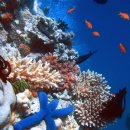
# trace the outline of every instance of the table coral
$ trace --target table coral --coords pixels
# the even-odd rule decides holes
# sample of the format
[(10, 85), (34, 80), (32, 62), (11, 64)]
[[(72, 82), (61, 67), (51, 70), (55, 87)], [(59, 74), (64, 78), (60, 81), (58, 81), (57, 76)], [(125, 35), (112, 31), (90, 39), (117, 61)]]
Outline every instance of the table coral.
[(56, 108), (58, 104), (58, 100), (55, 100), (51, 101), (48, 105), (48, 98), (46, 94), (44, 92), (40, 91), (41, 92), (38, 92), (40, 104), (40, 111), (37, 113), (22, 120), (18, 122), (14, 125), (14, 130), (23, 130), (23, 129), (31, 127), (38, 124), (43, 120), (45, 120), (47, 128), (47, 130), (56, 130), (56, 128), (55, 123), (53, 118), (63, 117), (66, 116), (71, 113), (74, 109), (75, 108), (71, 105), (66, 108), (60, 109), (56, 109)]

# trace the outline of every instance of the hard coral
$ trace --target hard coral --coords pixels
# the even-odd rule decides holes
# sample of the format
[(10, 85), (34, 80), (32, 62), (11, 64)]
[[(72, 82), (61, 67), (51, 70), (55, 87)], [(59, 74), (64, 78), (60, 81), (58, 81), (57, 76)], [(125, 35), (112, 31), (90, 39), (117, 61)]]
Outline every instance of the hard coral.
[(19, 50), (21, 54), (21, 55), (25, 56), (29, 54), (30, 52), (30, 47), (28, 45), (24, 44), (21, 43), (19, 46)]
[(101, 128), (105, 126), (106, 122), (104, 122), (101, 118), (99, 114), (101, 113), (104, 108), (104, 107), (103, 103), (109, 100), (110, 96), (111, 98), (112, 96), (109, 92), (110, 87), (106, 84), (108, 82), (106, 82), (104, 77), (102, 77), (102, 75), (92, 71), (92, 72), (88, 70), (87, 72), (82, 72), (79, 76), (77, 82), (77, 83), (74, 87), (72, 93), (73, 96), (72, 96), (76, 105), (75, 116), (77, 121), (85, 130), (88, 129), (95, 129)]
[(13, 15), (10, 13), (8, 12), (6, 12), (2, 14), (0, 18), (0, 22), (6, 26), (7, 25), (13, 20)]
[(37, 63), (34, 59), (34, 61), (30, 58), (19, 58), (11, 57), (7, 59), (9, 61), (11, 65), (12, 71), (8, 78), (11, 82), (14, 82), (17, 78), (20, 79), (25, 80), (33, 89), (38, 90), (44, 90), (46, 91), (56, 87), (57, 89), (58, 87), (58, 83), (62, 82), (62, 79), (60, 73), (56, 70), (51, 70), (50, 65), (50, 64), (46, 62), (43, 66), (41, 59)]
[(57, 70), (58, 70), (61, 75), (61, 77), (63, 80), (63, 82), (58, 84), (60, 85), (58, 86), (61, 86), (55, 91), (60, 91), (66, 89), (70, 89), (75, 83), (77, 79), (77, 75), (79, 72), (79, 68), (75, 63), (75, 61), (69, 62), (71, 61), (65, 62), (60, 62), (57, 55), (56, 55), (52, 53), (47, 53), (49, 54), (45, 54), (42, 59), (43, 64), (46, 62), (50, 63), (51, 68)]
[(108, 99), (107, 98), (110, 94), (109, 92), (110, 86), (109, 86), (106, 84), (107, 82), (103, 76), (102, 78), (102, 75), (97, 73), (93, 71), (91, 72), (89, 69), (87, 72), (83, 71), (78, 77), (78, 79), (75, 86), (74, 85), (73, 92), (73, 97), (81, 98), (82, 99), (89, 98), (89, 94), (93, 92), (95, 94), (100, 94), (98, 95), (102, 94), (102, 98), (104, 98), (104, 101)]

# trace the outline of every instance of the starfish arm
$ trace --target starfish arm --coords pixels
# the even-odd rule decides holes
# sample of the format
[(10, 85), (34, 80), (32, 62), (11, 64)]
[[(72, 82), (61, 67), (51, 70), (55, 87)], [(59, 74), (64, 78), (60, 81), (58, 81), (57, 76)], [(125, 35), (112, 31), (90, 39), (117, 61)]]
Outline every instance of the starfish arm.
[(40, 105), (40, 109), (44, 109), (44, 111), (47, 107), (48, 101), (48, 97), (44, 92), (40, 91), (38, 93)]
[(74, 106), (72, 105), (70, 105), (66, 108), (61, 109), (57, 109), (53, 112), (52, 113), (52, 117), (55, 118), (63, 117), (69, 115), (71, 112), (72, 114), (73, 109), (74, 111)]
[(23, 130), (27, 128), (31, 127), (38, 124), (42, 121), (45, 114), (46, 113), (42, 110), (39, 110), (41, 111), (37, 113), (22, 120), (18, 122), (14, 125), (14, 130)]
[(46, 126), (46, 130), (56, 130), (56, 126), (54, 120), (51, 116), (47, 116), (45, 119)]
[(48, 104), (48, 108), (52, 111), (54, 111), (58, 105), (58, 102), (60, 102), (56, 99), (52, 101)]
[(46, 109), (48, 99), (46, 94), (43, 92), (38, 92), (39, 99), (40, 105), (40, 111), (37, 113), (22, 120), (18, 122), (14, 125), (14, 130), (23, 130), (27, 128), (31, 127), (40, 123), (43, 119), (46, 113), (45, 112), (45, 107)]

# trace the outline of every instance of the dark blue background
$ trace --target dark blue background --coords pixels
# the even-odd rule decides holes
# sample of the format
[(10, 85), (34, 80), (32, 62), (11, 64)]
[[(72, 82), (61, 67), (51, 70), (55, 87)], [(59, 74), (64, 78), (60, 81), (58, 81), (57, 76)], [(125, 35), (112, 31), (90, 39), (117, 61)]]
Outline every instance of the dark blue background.
[[(74, 48), (79, 51), (79, 54), (83, 54), (88, 53), (89, 50), (98, 50), (98, 52), (87, 61), (85, 63), (81, 64), (81, 68), (82, 70), (86, 70), (88, 69), (93, 70), (99, 73), (102, 73), (108, 82), (108, 84), (112, 87), (111, 91), (116, 92), (120, 89), (126, 86), (128, 90), (127, 97), (127, 107), (125, 112), (123, 115), (122, 119), (117, 120), (117, 122), (112, 125), (107, 126), (107, 130), (127, 130), (126, 125), (126, 116), (130, 110), (130, 104), (128, 100), (130, 99), (130, 93), (129, 95), (130, 87), (130, 32), (130, 20), (125, 20), (120, 18), (118, 14), (121, 11), (125, 12), (129, 14), (130, 14), (130, 0), (110, 0), (105, 4), (101, 5), (96, 3), (92, 0), (43, 0), (44, 7), (45, 6), (50, 6), (50, 11), (49, 16), (55, 18), (55, 19), (60, 18), (67, 22), (71, 30), (75, 33), (75, 37), (74, 41), (75, 43)], [(87, 19), (92, 22), (93, 26), (93, 30), (99, 31), (102, 35), (99, 37), (93, 37), (91, 33), (93, 32), (87, 28), (85, 24), (85, 19)], [(127, 49), (127, 53), (123, 55), (120, 51), (119, 46), (120, 43), (124, 43), (124, 44)], [(66, 14), (66, 11), (72, 7), (76, 7), (76, 9), (73, 13), (69, 14)]]

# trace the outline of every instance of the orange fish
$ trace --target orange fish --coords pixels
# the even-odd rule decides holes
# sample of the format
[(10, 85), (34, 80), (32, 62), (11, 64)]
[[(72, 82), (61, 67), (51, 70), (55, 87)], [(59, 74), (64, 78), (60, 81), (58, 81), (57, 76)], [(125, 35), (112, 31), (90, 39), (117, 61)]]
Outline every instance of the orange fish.
[(90, 21), (86, 20), (85, 21), (85, 22), (88, 28), (91, 29), (92, 29), (92, 25)]
[(119, 14), (121, 18), (125, 19), (126, 20), (130, 20), (130, 18), (129, 14), (128, 14), (124, 12), (120, 12)]
[(96, 37), (99, 37), (100, 35), (100, 33), (96, 31), (92, 32), (92, 35)]
[(124, 45), (125, 44), (120, 43), (119, 47), (121, 52), (125, 54), (126, 53), (126, 49)]
[(75, 10), (74, 6), (73, 8), (68, 9), (67, 14), (71, 13)]

